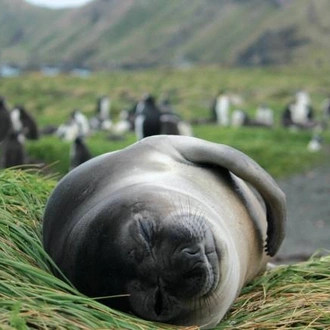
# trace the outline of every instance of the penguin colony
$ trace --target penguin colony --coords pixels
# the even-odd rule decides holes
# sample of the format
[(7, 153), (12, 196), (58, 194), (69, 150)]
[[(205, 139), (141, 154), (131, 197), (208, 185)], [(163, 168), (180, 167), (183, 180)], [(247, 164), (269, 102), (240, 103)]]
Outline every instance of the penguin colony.
[[(36, 120), (23, 105), (15, 105), (11, 110), (8, 106), (5, 98), (0, 95), (0, 149), (1, 153), (0, 164), (2, 168), (17, 166), (33, 162), (27, 154), (25, 140), (38, 140), (41, 136), (51, 134), (71, 144), (69, 156), (69, 171), (93, 157), (88, 145), (88, 138), (97, 131), (110, 131), (109, 140), (123, 140), (127, 132), (134, 132), (137, 140), (147, 137), (160, 134), (193, 136), (192, 124), (209, 123), (222, 127), (231, 126), (236, 128), (245, 127), (262, 127), (270, 129), (274, 127), (274, 112), (268, 104), (260, 104), (256, 109), (254, 118), (244, 110), (242, 97), (232, 94), (223, 89), (218, 92), (214, 99), (210, 108), (210, 117), (196, 119), (188, 123), (174, 109), (168, 96), (164, 97), (158, 103), (153, 95), (146, 93), (128, 109), (122, 110), (119, 115), (119, 121), (113, 122), (111, 115), (111, 99), (106, 94), (97, 98), (95, 111), (93, 116), (89, 118), (79, 109), (73, 109), (65, 122), (58, 126), (49, 125), (39, 130)], [(330, 97), (325, 99), (322, 105), (322, 120), (316, 120), (315, 110), (312, 106), (309, 94), (303, 90), (298, 90), (284, 109), (281, 116), (281, 125), (291, 130), (311, 130), (311, 138), (306, 148), (312, 152), (317, 152), (322, 148), (323, 142), (322, 134), (330, 118)]]

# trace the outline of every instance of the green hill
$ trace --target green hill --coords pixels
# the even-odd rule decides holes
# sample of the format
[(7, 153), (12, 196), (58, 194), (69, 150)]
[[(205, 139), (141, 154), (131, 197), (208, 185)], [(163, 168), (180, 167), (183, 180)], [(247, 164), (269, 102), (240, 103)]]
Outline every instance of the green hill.
[(182, 65), (188, 63), (216, 63), (224, 65), (268, 65), (289, 64), (318, 66), (327, 64), (330, 53), (330, 22), (327, 17), (330, 10), (330, 2), (326, 0), (161, 0), (96, 0), (80, 8), (56, 10), (35, 7), (26, 3), (22, 0), (1, 0), (0, 5), (0, 36), (1, 62), (30, 66), (45, 64), (52, 65), (87, 66), (99, 69), (122, 67), (148, 66), (157, 64)]

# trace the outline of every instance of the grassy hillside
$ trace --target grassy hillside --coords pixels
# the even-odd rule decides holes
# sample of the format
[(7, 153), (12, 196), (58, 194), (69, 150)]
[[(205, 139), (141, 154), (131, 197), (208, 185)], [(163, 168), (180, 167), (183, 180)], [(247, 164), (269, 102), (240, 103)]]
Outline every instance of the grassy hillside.
[(330, 34), (330, 26), (327, 13), (330, 9), (330, 3), (326, 0), (288, 0), (284, 1), (268, 0), (248, 0), (244, 1), (230, 0), (165, 0), (161, 1), (145, 0), (131, 0), (127, 1), (111, 0), (96, 0), (80, 8), (57, 11), (37, 8), (26, 4), (21, 0), (7, 0), (0, 3), (0, 46), (2, 50), (1, 59), (5, 63), (10, 62), (33, 65), (46, 64), (86, 65), (99, 69), (127, 65), (134, 66), (156, 64), (180, 65), (187, 62), (253, 65), (266, 64), (300, 64), (314, 66), (327, 66), (330, 53), (330, 46), (328, 42)]
[(0, 4), (0, 44), (1, 54), (0, 59), (2, 63), (17, 63), (24, 66), (28, 63), (32, 64), (42, 59), (39, 56), (40, 53), (37, 47), (36, 40), (42, 36), (45, 33), (52, 35), (51, 28), (51, 22), (55, 21), (61, 14), (61, 10), (56, 12), (50, 10), (32, 6), (26, 3), (22, 0), (2, 0)]

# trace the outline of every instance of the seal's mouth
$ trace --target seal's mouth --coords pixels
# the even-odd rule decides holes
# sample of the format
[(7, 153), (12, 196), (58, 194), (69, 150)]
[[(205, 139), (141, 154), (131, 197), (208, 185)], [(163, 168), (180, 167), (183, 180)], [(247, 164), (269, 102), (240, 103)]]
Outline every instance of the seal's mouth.
[(216, 247), (214, 250), (209, 252), (206, 252), (205, 254), (207, 258), (208, 264), (207, 270), (208, 272), (208, 280), (204, 290), (204, 293), (202, 295), (203, 297), (207, 297), (213, 294), (213, 293), (216, 289), (220, 280), (219, 267), (219, 258)]

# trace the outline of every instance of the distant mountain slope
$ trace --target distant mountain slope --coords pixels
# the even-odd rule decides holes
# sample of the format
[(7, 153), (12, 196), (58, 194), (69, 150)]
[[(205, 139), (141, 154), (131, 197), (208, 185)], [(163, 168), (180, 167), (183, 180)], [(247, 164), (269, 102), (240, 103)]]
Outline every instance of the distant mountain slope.
[(22, 0), (0, 0), (0, 60), (4, 63), (14, 63), (22, 65), (59, 64), (88, 66), (99, 68), (127, 65), (147, 65), (163, 63), (179, 65), (186, 62), (191, 62), (251, 65), (283, 64), (292, 63), (304, 65), (327, 62), (330, 54), (330, 21), (328, 17), (330, 6), (330, 0), (151, 0), (96, 0), (80, 8), (60, 10), (53, 10), (35, 7), (27, 4)]

